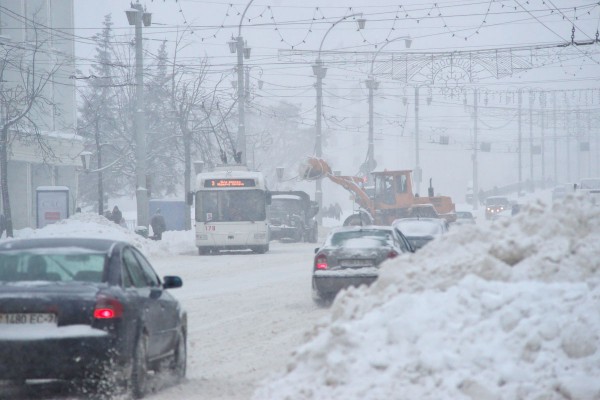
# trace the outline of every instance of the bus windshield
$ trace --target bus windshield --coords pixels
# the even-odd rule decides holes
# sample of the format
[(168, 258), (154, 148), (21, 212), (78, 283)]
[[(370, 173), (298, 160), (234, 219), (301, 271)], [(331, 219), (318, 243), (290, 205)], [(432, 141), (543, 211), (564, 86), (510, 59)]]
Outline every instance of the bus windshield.
[(203, 222), (220, 222), (243, 221), (264, 221), (266, 218), (266, 201), (264, 192), (257, 189), (255, 190), (229, 190), (199, 191), (196, 195), (196, 221)]

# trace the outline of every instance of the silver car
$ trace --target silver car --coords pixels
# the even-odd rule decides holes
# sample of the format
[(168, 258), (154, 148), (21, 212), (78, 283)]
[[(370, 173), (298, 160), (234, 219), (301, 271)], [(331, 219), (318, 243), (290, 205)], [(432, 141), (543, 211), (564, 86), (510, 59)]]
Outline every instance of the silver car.
[(334, 229), (328, 235), (322, 247), (315, 249), (312, 279), (313, 300), (319, 305), (328, 305), (339, 291), (350, 286), (368, 285), (377, 279), (379, 266), (383, 261), (393, 258), (402, 253), (412, 251), (412, 247), (408, 241), (401, 233), (389, 226), (347, 226)]
[(408, 240), (416, 251), (435, 238), (444, 234), (448, 231), (448, 224), (444, 219), (434, 218), (405, 218), (395, 220), (392, 224), (392, 226), (400, 231)]

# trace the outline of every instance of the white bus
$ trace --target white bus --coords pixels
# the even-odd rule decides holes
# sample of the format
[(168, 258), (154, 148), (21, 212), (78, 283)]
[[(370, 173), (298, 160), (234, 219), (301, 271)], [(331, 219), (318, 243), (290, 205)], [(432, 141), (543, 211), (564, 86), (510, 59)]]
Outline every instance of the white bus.
[(200, 255), (225, 250), (242, 250), (249, 249), (257, 253), (266, 253), (269, 249), (269, 233), (266, 209), (270, 199), (263, 174), (255, 171), (248, 171), (246, 167), (240, 166), (216, 167), (214, 171), (198, 173), (196, 177), (195, 210), (196, 244)]

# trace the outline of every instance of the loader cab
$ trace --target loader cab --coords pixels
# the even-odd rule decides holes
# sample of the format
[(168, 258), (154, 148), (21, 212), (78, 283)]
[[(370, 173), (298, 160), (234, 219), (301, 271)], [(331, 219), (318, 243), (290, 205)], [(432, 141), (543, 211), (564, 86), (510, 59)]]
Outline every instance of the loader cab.
[(393, 206), (399, 202), (398, 197), (412, 196), (412, 187), (410, 181), (410, 171), (385, 171), (383, 172), (377, 172), (373, 173), (374, 183), (374, 198), (377, 203)]

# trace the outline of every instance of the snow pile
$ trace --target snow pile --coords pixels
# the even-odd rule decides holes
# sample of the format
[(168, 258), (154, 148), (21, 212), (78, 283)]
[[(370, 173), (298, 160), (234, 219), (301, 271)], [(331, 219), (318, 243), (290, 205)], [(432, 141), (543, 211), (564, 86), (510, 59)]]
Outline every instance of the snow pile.
[(296, 350), (285, 372), (266, 381), (254, 394), (255, 399), (467, 399), (477, 400), (548, 399), (600, 399), (600, 276), (600, 209), (581, 198), (569, 198), (565, 202), (547, 206), (539, 201), (524, 208), (519, 215), (484, 226), (462, 226), (428, 245), (417, 253), (400, 257), (385, 264), (378, 280), (369, 288), (351, 289), (338, 296), (332, 308), (329, 319), (313, 329), (304, 345)]
[(111, 221), (96, 213), (76, 213), (69, 218), (36, 230), (28, 228), (17, 231), (15, 236), (19, 238), (58, 237), (85, 237), (114, 239), (131, 243), (149, 257), (156, 256), (175, 255), (195, 251), (194, 239), (195, 239), (193, 231), (168, 231), (163, 234), (163, 240), (159, 241), (148, 239)]

